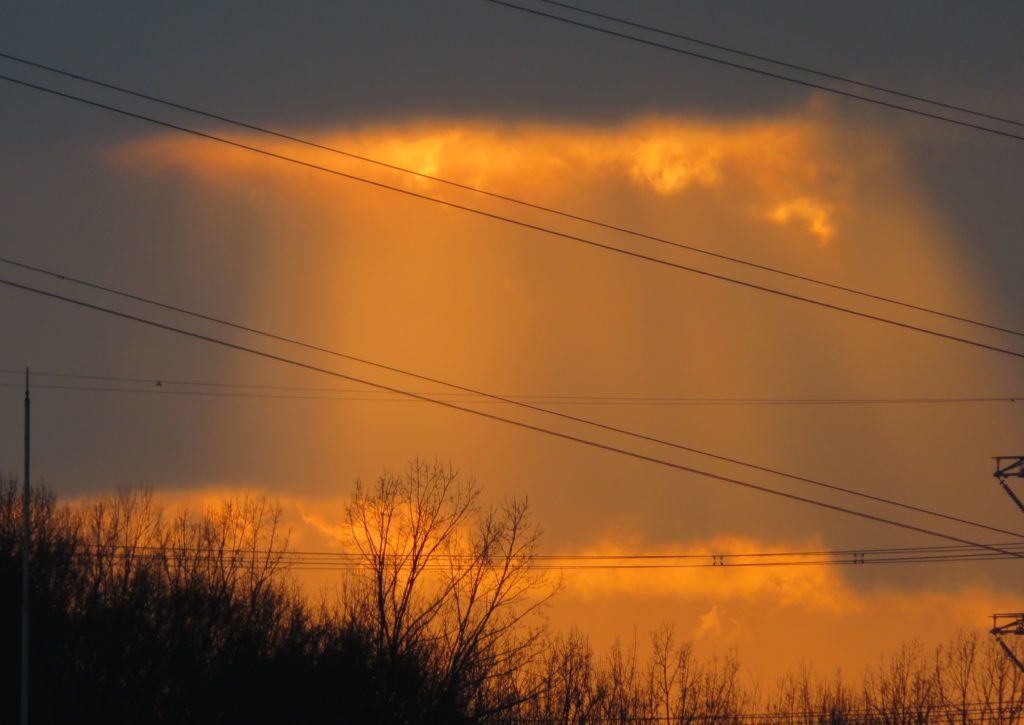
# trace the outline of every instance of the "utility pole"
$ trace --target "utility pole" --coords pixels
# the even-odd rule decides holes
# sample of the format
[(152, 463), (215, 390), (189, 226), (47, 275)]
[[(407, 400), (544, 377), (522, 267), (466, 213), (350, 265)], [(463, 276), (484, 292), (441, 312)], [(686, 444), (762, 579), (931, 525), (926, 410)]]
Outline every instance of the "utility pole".
[(31, 541), (30, 518), (30, 416), (29, 371), (26, 367), (24, 410), (24, 470), (22, 511), (23, 517), (22, 557), (21, 661), (20, 718), (21, 725), (28, 725), (29, 687), (29, 558)]
[[(993, 626), (990, 632), (995, 638), (997, 642), (1018, 669), (1024, 672), (1024, 664), (1003, 639), (1004, 635), (1024, 636), (1024, 612), (993, 613)], [(1007, 494), (1021, 511), (1024, 512), (1024, 503), (1008, 484), (1007, 479), (1015, 477), (1024, 479), (1024, 456), (1002, 456), (995, 458), (996, 464), (996, 469), (993, 475)]]

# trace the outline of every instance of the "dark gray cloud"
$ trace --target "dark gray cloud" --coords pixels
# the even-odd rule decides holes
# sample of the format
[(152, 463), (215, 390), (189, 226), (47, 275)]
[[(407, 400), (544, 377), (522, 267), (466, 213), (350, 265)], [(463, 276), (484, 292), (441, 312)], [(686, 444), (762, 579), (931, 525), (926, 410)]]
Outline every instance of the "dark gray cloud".
[[(760, 113), (803, 101), (805, 91), (785, 84), (545, 20), (478, 0), (449, 0), (438, 2), (197, 3), (147, 4), (9, 3), (0, 37), (6, 50), (259, 120), (313, 124), (427, 113), (569, 118), (621, 118), (649, 112)], [(1012, 115), (1024, 113), (1017, 83), (1023, 58), (1018, 39), (1024, 12), (1017, 3), (746, 3), (588, 3), (591, 7), (739, 48)]]

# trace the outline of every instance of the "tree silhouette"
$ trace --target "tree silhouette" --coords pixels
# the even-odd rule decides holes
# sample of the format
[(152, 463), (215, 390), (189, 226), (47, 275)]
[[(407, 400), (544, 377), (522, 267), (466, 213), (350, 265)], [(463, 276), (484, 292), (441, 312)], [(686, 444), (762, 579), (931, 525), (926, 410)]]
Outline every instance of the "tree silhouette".
[(519, 703), (525, 696), (518, 676), (537, 651), (542, 630), (525, 625), (553, 590), (534, 566), (539, 533), (529, 518), (526, 500), (508, 500), (499, 508), (481, 508), (479, 487), (452, 468), (415, 459), (403, 476), (385, 472), (370, 488), (359, 483), (345, 514), (350, 540), (364, 565), (355, 592), (361, 603), (360, 611), (370, 624), (386, 681), (393, 689), (403, 674), (394, 667), (412, 657), (424, 658), (435, 678), (427, 691), (419, 694), (448, 714), (459, 712), (474, 718), (492, 716)]
[[(745, 684), (736, 655), (702, 661), (668, 626), (655, 630), (644, 658), (635, 642), (596, 657), (584, 633), (549, 634), (531, 619), (555, 588), (535, 565), (539, 535), (524, 501), (512, 500), (492, 509), (481, 505), (479, 488), (452, 468), (416, 460), (400, 475), (385, 473), (370, 487), (358, 486), (344, 517), (352, 549), (360, 561), (338, 600), (311, 601), (291, 579), (280, 508), (262, 499), (241, 497), (212, 508), (167, 516), (147, 490), (124, 488), (112, 495), (63, 506), (41, 486), (33, 491), (31, 703), (33, 723), (275, 723), (307, 720), (328, 723), (565, 723), (800, 723), (810, 725), (853, 723), (1021, 723), (1024, 706), (1024, 677), (989, 637), (961, 631), (931, 653), (909, 642), (854, 682), (817, 676), (809, 667), (782, 678), (768, 694)], [(16, 722), (20, 632), (21, 502), (15, 477), (0, 478), (0, 723)]]

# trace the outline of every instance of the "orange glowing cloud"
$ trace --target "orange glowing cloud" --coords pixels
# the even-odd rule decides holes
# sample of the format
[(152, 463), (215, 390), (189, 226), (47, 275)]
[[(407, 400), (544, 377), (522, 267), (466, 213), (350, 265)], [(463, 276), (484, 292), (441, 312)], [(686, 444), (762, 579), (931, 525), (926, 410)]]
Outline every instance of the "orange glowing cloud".
[[(552, 581), (560, 577), (562, 585), (548, 609), (550, 622), (555, 629), (582, 628), (601, 651), (616, 639), (636, 637), (641, 642), (661, 623), (670, 623), (706, 657), (736, 648), (746, 669), (767, 682), (812, 660), (822, 674), (841, 668), (850, 674), (872, 665), (903, 642), (918, 641), (927, 646), (944, 641), (958, 628), (976, 632), (989, 612), (1007, 608), (1013, 600), (1004, 593), (978, 586), (949, 585), (908, 591), (887, 587), (862, 592), (850, 584), (841, 565), (766, 567), (711, 567), (687, 569), (569, 569), (552, 573)], [(344, 522), (345, 496), (320, 497), (278, 496), (257, 487), (220, 485), (158, 494), (155, 501), (172, 515), (183, 510), (219, 510), (226, 501), (238, 501), (240, 494), (261, 497), (281, 507), (281, 532), (289, 540), (291, 549), (354, 554), (350, 533)], [(707, 540), (649, 545), (641, 535), (618, 534), (559, 554), (612, 556), (625, 553), (655, 555), (683, 553), (708, 556), (819, 549), (822, 543), (814, 539), (766, 542), (747, 537), (717, 536)], [(311, 594), (343, 591), (346, 570), (293, 570), (292, 577)]]
[[(565, 574), (566, 590), (585, 599), (639, 591), (651, 596), (662, 596), (684, 600), (705, 600), (720, 603), (737, 600), (769, 602), (779, 606), (842, 612), (857, 607), (857, 594), (846, 584), (836, 565), (788, 566), (697, 566), (673, 568), (567, 570)], [(650, 547), (642, 545), (638, 537), (631, 537), (624, 547), (621, 535), (613, 542), (603, 542), (575, 553), (591, 556), (616, 556), (640, 551), (646, 556), (667, 556), (680, 552), (703, 558), (675, 562), (705, 564), (718, 555), (725, 561), (731, 555), (754, 555), (782, 551), (821, 550), (822, 543), (817, 541), (793, 542), (773, 544), (732, 536), (718, 536), (708, 540)], [(800, 557), (773, 557), (772, 562), (797, 563)], [(717, 620), (716, 610), (701, 627), (708, 630)], [(665, 559), (643, 560), (649, 565), (665, 564)]]
[[(514, 125), (457, 122), (375, 127), (316, 135), (317, 143), (422, 174), (450, 179), (472, 186), (534, 198), (558, 195), (555, 189), (571, 176), (576, 187), (616, 181), (663, 196), (677, 197), (699, 188), (718, 194), (740, 194), (748, 200), (750, 218), (780, 223), (797, 222), (804, 233), (824, 243), (836, 234), (836, 210), (844, 206), (843, 167), (830, 150), (827, 131), (806, 121), (785, 118), (767, 121), (718, 123), (659, 120), (632, 123), (609, 128), (548, 125)], [(183, 169), (208, 178), (237, 181), (238, 175), (285, 174), (294, 181), (301, 169), (283, 169), (278, 162), (235, 148), (169, 135), (135, 142), (115, 152), (118, 160), (135, 165)], [(444, 193), (451, 191), (422, 178), (359, 162), (354, 158), (249, 134), (240, 141), (316, 164), (417, 190)], [(300, 181), (302, 192), (309, 192), (309, 181)]]
[(792, 220), (802, 223), (823, 243), (828, 242), (836, 232), (832, 223), (830, 206), (815, 199), (804, 197), (800, 197), (782, 203), (773, 208), (767, 215), (768, 219), (779, 224), (786, 224)]

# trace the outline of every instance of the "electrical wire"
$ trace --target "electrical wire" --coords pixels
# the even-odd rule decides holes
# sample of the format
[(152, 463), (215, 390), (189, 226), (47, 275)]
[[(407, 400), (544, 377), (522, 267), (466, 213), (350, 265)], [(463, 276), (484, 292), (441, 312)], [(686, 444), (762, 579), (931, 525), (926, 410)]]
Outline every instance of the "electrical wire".
[[(790, 552), (651, 554), (539, 554), (516, 560), (516, 566), (533, 570), (550, 571), (673, 570), (677, 569), (815, 566), (984, 562), (1017, 558), (1024, 551), (1023, 544), (993, 544), (1006, 548), (1014, 555), (979, 551), (963, 546), (906, 547), (902, 548)], [(361, 554), (353, 552), (308, 551), (251, 547), (124, 545), (85, 543), (77, 556), (129, 560), (175, 561), (201, 562), (256, 567), (278, 566), (293, 570), (320, 571), (352, 571), (365, 570), (374, 566), (403, 567), (407, 554), (382, 555), (369, 561)], [(430, 570), (441, 571), (454, 567), (486, 565), (477, 555), (438, 554), (417, 566)]]
[(5, 59), (126, 95), (291, 142), (353, 159), (398, 172), (564, 218), (725, 261), (838, 291), (1011, 335), (1024, 336), (1024, 332), (913, 303), (835, 283), (685, 243), (680, 242), (500, 193), (407, 168), (263, 126), (250, 123), (128, 88), (0, 51), (0, 58)]
[(299, 368), (421, 400), (452, 410), (542, 434), (556, 439), (573, 442), (596, 450), (600, 450), (727, 484), (879, 523), (1014, 557), (1022, 555), (1007, 550), (918, 526), (819, 500), (775, 489), (732, 477), (681, 464), (654, 456), (535, 424), (467, 407), (451, 402), (439, 400), (397, 387), (340, 372), (282, 355), (262, 350), (89, 302), (0, 278), (0, 283), (9, 287), (176, 334)]
[[(568, 572), (595, 571), (645, 571), (656, 573), (675, 570), (708, 569), (817, 567), (824, 566), (905, 565), (973, 563), (1015, 559), (1016, 557), (992, 554), (973, 557), (928, 557), (863, 560), (820, 560), (765, 562), (737, 562), (725, 561), (721, 563), (636, 564), (525, 564), (522, 568), (533, 571)], [(366, 571), (371, 565), (365, 562), (338, 562), (281, 560), (275, 564), (293, 571)], [(161, 561), (191, 561), (216, 563), (226, 561), (218, 556), (178, 556), (134, 554), (126, 558)], [(422, 571), (445, 571), (451, 568), (442, 563), (429, 563), (418, 566)], [(246, 563), (243, 558), (226, 560), (244, 567)], [(253, 561), (250, 566), (266, 567), (269, 562)], [(83, 559), (89, 555), (80, 555)]]
[[(209, 315), (58, 273), (0, 257), (0, 261), (52, 277), (134, 301), (263, 337), (413, 378), (418, 380), (448, 387), (467, 393), (510, 404), (520, 408), (660, 445), (801, 482), (914, 512), (933, 516), (953, 522), (1012, 536), (1024, 536), (1020, 533), (992, 526), (849, 488), (731, 457), (604, 423), (580, 416), (493, 394), (458, 384), (305, 342), (289, 337), (278, 335)], [(429, 398), (421, 394), (415, 394), (414, 398)], [(436, 398), (430, 398), (436, 402), (443, 402)]]
[(1, 74), (0, 80), (147, 122), (226, 145), (350, 180), (443, 206), (599, 249), (752, 290), (811, 305), (910, 331), (1018, 358), (1024, 359), (1024, 353), (866, 312), (841, 305), (770, 287), (653, 256), (540, 225), (366, 178), (266, 149), (128, 110)]
[(771, 78), (891, 109), (897, 110), (963, 127), (996, 135), (1018, 141), (1024, 141), (1024, 135), (1002, 130), (881, 99), (863, 95), (807, 80), (797, 78), (780, 73), (693, 51), (551, 13), (523, 6), (504, 0), (483, 0), (510, 9), (641, 44)]
[(737, 55), (828, 79), (930, 105), (1024, 128), (1024, 122), (1017, 120), (922, 96), (871, 83), (758, 54), (637, 22), (557, 0), (537, 0), (543, 3), (612, 22)]
[[(956, 555), (991, 556), (990, 552), (985, 551), (979, 552), (971, 546), (945, 544), (941, 545), (890, 547), (849, 547), (838, 549), (793, 550), (749, 552), (727, 552), (611, 553), (538, 553), (531, 556), (531, 560), (547, 562), (564, 561), (592, 561), (605, 562), (643, 560), (688, 560), (726, 557), (743, 559), (770, 558), (818, 557), (829, 556), (847, 559), (854, 556), (911, 555)], [(258, 546), (234, 547), (162, 545), (131, 544), (131, 550), (162, 552), (169, 548), (177, 552), (201, 554), (215, 552), (234, 554), (256, 555), (263, 557), (282, 555), (310, 558), (321, 557), (343, 559), (360, 559), (363, 555), (356, 552), (262, 548)], [(457, 555), (447, 552), (437, 552), (431, 557), (440, 560), (464, 561), (475, 559), (472, 555)], [(989, 545), (1017, 552), (1024, 551), (1024, 542), (996, 542)], [(84, 542), (84, 548), (110, 550), (112, 545), (104, 543)], [(123, 549), (125, 544), (114, 544), (113, 550)], [(397, 559), (402, 555), (388, 555), (388, 559)]]
[[(414, 391), (450, 400), (477, 403), (513, 404), (523, 402), (542, 405), (591, 406), (808, 406), (818, 407), (843, 406), (967, 404), (1013, 403), (1024, 400), (1024, 396), (885, 398), (724, 398), (704, 397), (567, 395), (521, 394), (498, 393), (500, 400), (466, 393), (438, 391)], [(36, 388), (57, 390), (221, 397), (236, 397), (262, 399), (327, 400), (359, 402), (411, 402), (408, 398), (383, 396), (377, 391), (348, 388), (274, 385), (94, 375), (48, 372), (32, 369), (33, 378), (52, 378), (97, 381), (143, 385), (148, 387), (110, 387), (79, 385), (34, 384)], [(281, 394), (222, 392), (223, 389), (270, 391), (302, 394)], [(0, 374), (23, 376), (24, 370), (0, 369)], [(23, 383), (0, 383), (1, 387), (23, 387)], [(198, 391), (176, 389), (176, 386), (204, 388)]]

